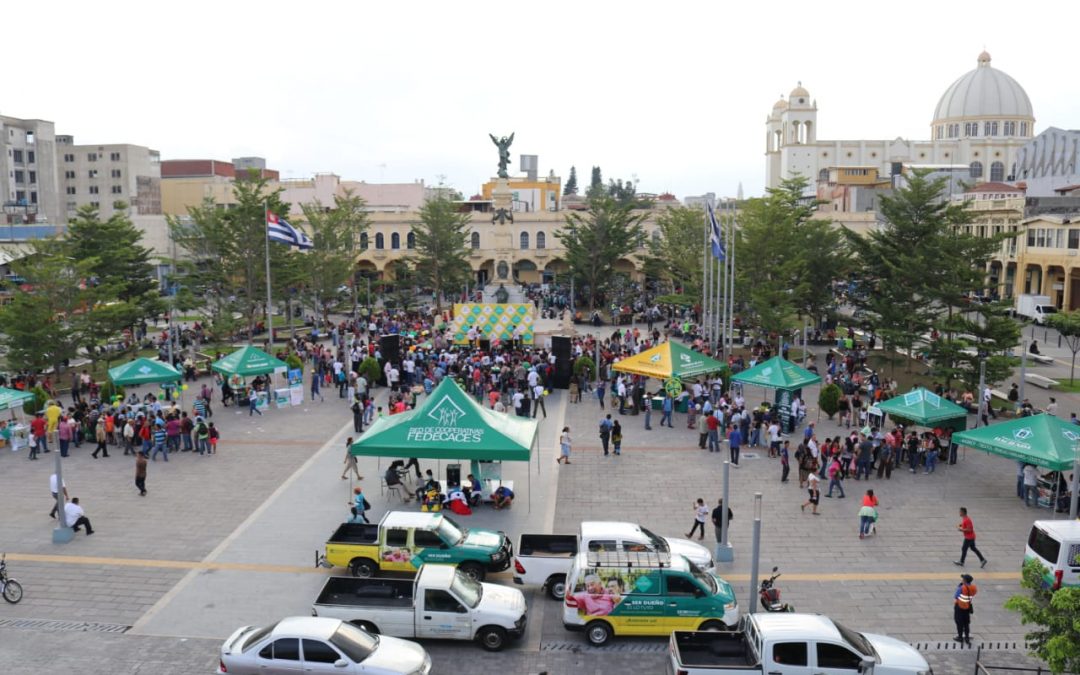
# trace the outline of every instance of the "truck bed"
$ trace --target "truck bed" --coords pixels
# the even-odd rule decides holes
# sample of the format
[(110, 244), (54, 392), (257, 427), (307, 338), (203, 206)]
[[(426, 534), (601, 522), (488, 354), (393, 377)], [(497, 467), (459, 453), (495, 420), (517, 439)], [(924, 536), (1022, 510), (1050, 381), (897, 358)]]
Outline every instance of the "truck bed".
[(313, 604), (318, 605), (328, 605), (352, 607), (394, 607), (409, 608), (413, 605), (414, 581), (405, 579), (330, 577)]
[(731, 633), (708, 631), (673, 631), (672, 640), (678, 662), (687, 667), (703, 667), (745, 669), (759, 667), (759, 662), (747, 641), (746, 634), (742, 631)]
[(378, 543), (378, 534), (379, 528), (378, 524), (358, 523), (342, 523), (333, 534), (328, 541), (328, 543), (342, 544), (367, 544), (372, 545)]
[(571, 559), (577, 554), (577, 535), (522, 534), (520, 538), (517, 552), (519, 556), (564, 558)]

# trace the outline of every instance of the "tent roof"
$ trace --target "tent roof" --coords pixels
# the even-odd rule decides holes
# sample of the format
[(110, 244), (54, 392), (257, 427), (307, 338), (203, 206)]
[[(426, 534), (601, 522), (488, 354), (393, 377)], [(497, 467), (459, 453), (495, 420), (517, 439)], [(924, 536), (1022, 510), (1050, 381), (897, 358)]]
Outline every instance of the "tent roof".
[(287, 371), (286, 363), (253, 346), (248, 345), (240, 348), (212, 364), (212, 370), (230, 375), (236, 374), (245, 377)]
[(528, 461), (538, 433), (538, 422), (487, 410), (470, 397), (451, 378), (446, 378), (413, 410), (377, 419), (351, 448), (352, 455), (408, 457), (444, 459)]
[(108, 374), (113, 383), (119, 385), (135, 385), (149, 383), (175, 382), (183, 378), (182, 373), (169, 364), (160, 361), (142, 357), (109, 369)]
[(1066, 470), (1072, 467), (1077, 451), (1077, 443), (1080, 439), (1080, 427), (1048, 414), (1039, 414), (954, 434), (952, 438), (955, 443), (1054, 470)]
[(736, 374), (731, 378), (735, 381), (769, 388), (793, 390), (821, 381), (820, 376), (778, 356), (776, 356), (748, 370)]
[(0, 411), (10, 409), (21, 405), (27, 401), (34, 400), (35, 397), (33, 393), (5, 387), (0, 387)]
[(918, 387), (907, 393), (876, 404), (876, 408), (891, 415), (908, 419), (921, 426), (928, 426), (937, 422), (966, 416), (967, 412), (964, 408), (929, 391), (924, 388)]
[(691, 378), (696, 376), (720, 371), (724, 364), (701, 353), (690, 349), (679, 343), (670, 340), (613, 364), (614, 370), (661, 379), (667, 379), (673, 376), (681, 378)]

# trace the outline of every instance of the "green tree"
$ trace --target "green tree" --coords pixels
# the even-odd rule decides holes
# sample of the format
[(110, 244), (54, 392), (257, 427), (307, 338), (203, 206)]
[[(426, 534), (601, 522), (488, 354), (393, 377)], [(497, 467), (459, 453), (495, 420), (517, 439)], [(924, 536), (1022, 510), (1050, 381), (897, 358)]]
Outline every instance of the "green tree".
[(1070, 373), (1070, 385), (1074, 382), (1075, 363), (1077, 354), (1080, 350), (1080, 311), (1073, 310), (1060, 312), (1047, 316), (1046, 324), (1059, 332), (1072, 354)]
[(1053, 591), (1044, 586), (1044, 577), (1050, 573), (1038, 560), (1027, 560), (1023, 567), (1021, 587), (1028, 590), (1030, 594), (1012, 596), (1005, 604), (1005, 608), (1019, 613), (1023, 624), (1038, 627), (1024, 635), (1031, 654), (1044, 661), (1053, 673), (1080, 672), (1080, 588), (1074, 587), (1063, 588)]
[(591, 172), (590, 186), (586, 192), (586, 197), (591, 198), (599, 195), (603, 193), (605, 189), (602, 177), (601, 168), (598, 166), (593, 166)]
[(821, 388), (818, 401), (820, 410), (826, 413), (830, 421), (839, 410), (839, 402), (843, 394), (839, 386), (834, 383), (831, 383)]
[(569, 177), (564, 186), (563, 196), (578, 195), (578, 181), (576, 171), (576, 166), (571, 166)]
[(471, 276), (471, 266), (468, 261), (471, 217), (468, 213), (460, 212), (454, 203), (441, 197), (425, 200), (419, 212), (419, 221), (412, 223), (415, 240), (415, 252), (408, 260), (420, 285), (431, 288), (434, 292), (437, 311), (441, 311), (442, 295), (456, 293)]
[(359, 247), (360, 236), (369, 227), (370, 219), (365, 209), (365, 200), (347, 191), (344, 196), (335, 196), (333, 207), (328, 209), (317, 203), (303, 205), (302, 209), (310, 231), (313, 247), (302, 254), (294, 257), (303, 261), (301, 267), (301, 281), (312, 298), (318, 312), (322, 314), (324, 321), (328, 321), (331, 307), (340, 299), (339, 288), (352, 279)]
[(703, 253), (705, 226), (705, 215), (703, 209), (681, 206), (664, 210), (657, 218), (656, 222), (660, 236), (649, 239), (647, 243), (648, 255), (645, 262), (646, 273), (652, 278), (670, 281), (676, 293), (694, 301), (700, 301), (703, 281)]
[(633, 253), (645, 243), (645, 232), (641, 225), (647, 214), (635, 214), (629, 205), (620, 205), (611, 197), (601, 195), (590, 199), (588, 212), (572, 213), (566, 216), (567, 227), (556, 234), (566, 249), (566, 260), (572, 273), (585, 284), (587, 307), (591, 310), (604, 296), (604, 292), (615, 273), (615, 265), (618, 260)]

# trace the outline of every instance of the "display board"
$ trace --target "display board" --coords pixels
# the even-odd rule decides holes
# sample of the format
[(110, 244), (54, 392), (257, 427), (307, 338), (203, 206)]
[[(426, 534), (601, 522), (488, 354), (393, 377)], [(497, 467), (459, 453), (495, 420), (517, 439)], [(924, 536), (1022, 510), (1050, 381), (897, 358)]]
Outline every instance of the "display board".
[(518, 304), (484, 304), (459, 303), (454, 305), (453, 332), (453, 340), (455, 344), (467, 344), (469, 329), (475, 327), (479, 332), (479, 338), (506, 343), (514, 340), (514, 328), (519, 326), (519, 338), (523, 344), (531, 345), (534, 341), (534, 319), (535, 307), (532, 303)]

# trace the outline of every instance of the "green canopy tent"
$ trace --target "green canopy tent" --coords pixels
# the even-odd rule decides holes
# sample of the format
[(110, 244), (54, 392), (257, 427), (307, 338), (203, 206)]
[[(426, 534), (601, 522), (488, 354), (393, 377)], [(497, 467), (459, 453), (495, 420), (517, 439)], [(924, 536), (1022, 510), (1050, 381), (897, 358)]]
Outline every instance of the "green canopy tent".
[(1080, 427), (1048, 414), (1040, 414), (961, 432), (953, 435), (953, 442), (962, 445), (994, 454), (1058, 471), (1065, 471), (1072, 467), (1077, 457), (1077, 446), (1080, 441)]
[(0, 387), (0, 411), (9, 410), (14, 410), (20, 407), (28, 401), (32, 401), (36, 398), (33, 393), (4, 387)]
[(182, 373), (172, 366), (163, 362), (143, 357), (109, 369), (108, 374), (111, 381), (115, 384), (121, 386), (127, 386), (154, 383), (167, 383), (180, 381), (183, 377)]
[(798, 421), (792, 413), (792, 392), (799, 391), (802, 387), (820, 382), (820, 376), (778, 356), (776, 356), (747, 370), (734, 375), (731, 380), (744, 384), (752, 384), (777, 391), (776, 402), (780, 412), (781, 426), (786, 432), (791, 433)]
[(955, 431), (962, 431), (966, 426), (967, 410), (962, 407), (935, 394), (920, 386), (907, 393), (876, 404), (871, 410), (875, 410), (912, 421), (916, 425), (924, 427), (944, 427), (951, 428)]
[[(538, 422), (488, 410), (467, 394), (451, 378), (446, 378), (413, 410), (377, 419), (349, 450), (355, 456), (369, 456), (412, 457), (441, 460), (464, 459), (480, 461), (529, 461), (538, 441)], [(537, 468), (540, 472), (539, 455), (537, 451)], [(529, 504), (531, 510), (531, 472)]]
[(253, 346), (244, 346), (212, 364), (212, 369), (226, 375), (238, 375), (242, 377), (247, 377), (275, 373), (285, 373), (288, 367), (286, 363)]

